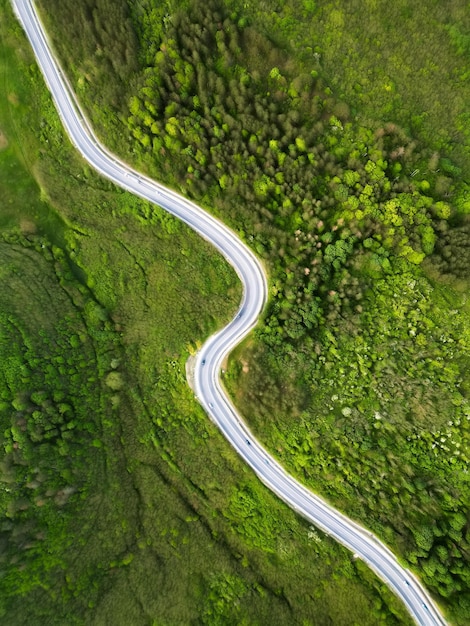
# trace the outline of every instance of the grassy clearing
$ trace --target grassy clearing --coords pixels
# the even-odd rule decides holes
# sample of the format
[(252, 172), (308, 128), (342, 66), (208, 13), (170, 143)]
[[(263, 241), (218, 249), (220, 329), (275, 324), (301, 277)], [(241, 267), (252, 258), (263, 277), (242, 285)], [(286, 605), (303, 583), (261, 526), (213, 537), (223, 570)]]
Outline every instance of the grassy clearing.
[[(406, 623), (406, 616), (387, 590), (343, 550), (299, 519), (255, 480), (198, 407), (184, 380), (184, 362), (199, 341), (229, 318), (241, 295), (234, 273), (203, 241), (160, 211), (133, 198), (94, 175), (65, 140), (56, 115), (6, 1), (1, 2), (2, 55), (11, 70), (7, 90), (14, 95), (12, 106), (1, 109), (0, 124), (9, 142), (2, 171), (15, 171), (18, 177), (0, 176), (12, 205), (2, 227), (2, 273), (10, 295), (0, 303), (6, 322), (2, 344), (2, 428), (8, 483), (2, 482), (2, 618), (9, 624), (81, 624), (280, 623)], [(25, 218), (32, 224), (27, 230), (20, 225)]]

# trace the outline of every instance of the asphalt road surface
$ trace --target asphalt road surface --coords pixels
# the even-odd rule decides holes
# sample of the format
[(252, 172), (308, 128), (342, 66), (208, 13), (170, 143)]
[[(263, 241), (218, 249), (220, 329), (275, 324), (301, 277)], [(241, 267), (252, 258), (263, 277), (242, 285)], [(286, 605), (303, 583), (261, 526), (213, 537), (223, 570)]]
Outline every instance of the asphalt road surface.
[(416, 577), (399, 564), (392, 552), (371, 533), (348, 518), (292, 478), (258, 442), (244, 423), (224, 391), (220, 381), (220, 370), (224, 358), (254, 327), (266, 301), (267, 291), (266, 277), (260, 262), (246, 245), (226, 226), (196, 205), (178, 194), (146, 177), (122, 162), (98, 141), (56, 59), (44, 29), (30, 0), (12, 0), (14, 10), (26, 33), (49, 88), (62, 121), (71, 140), (86, 161), (101, 174), (119, 186), (161, 207), (187, 224), (218, 249), (235, 269), (243, 285), (243, 298), (235, 317), (228, 325), (209, 338), (197, 355), (195, 367), (195, 392), (197, 399), (244, 461), (253, 469), (261, 481), (297, 512), (349, 549), (366, 563), (395, 593), (404, 603), (414, 620), (421, 625), (441, 625), (446, 624), (436, 605)]

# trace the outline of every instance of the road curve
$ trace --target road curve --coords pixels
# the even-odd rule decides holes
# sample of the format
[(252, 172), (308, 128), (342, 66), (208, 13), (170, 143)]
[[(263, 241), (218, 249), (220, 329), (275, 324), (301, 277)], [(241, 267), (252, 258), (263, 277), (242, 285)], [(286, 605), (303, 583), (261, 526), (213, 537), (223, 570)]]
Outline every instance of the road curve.
[(121, 187), (161, 207), (187, 224), (218, 249), (234, 268), (243, 284), (243, 298), (235, 318), (225, 327), (209, 338), (198, 353), (195, 366), (195, 391), (197, 399), (231, 444), (264, 484), (296, 511), (352, 551), (366, 563), (395, 593), (404, 603), (416, 623), (425, 626), (446, 625), (435, 603), (416, 577), (401, 565), (391, 551), (371, 533), (342, 514), (291, 477), (257, 441), (242, 420), (221, 385), (220, 372), (223, 359), (254, 327), (267, 300), (267, 282), (262, 266), (250, 249), (225, 225), (196, 205), (173, 191), (155, 182), (131, 168), (110, 152), (99, 142), (84, 114), (71, 87), (54, 55), (43, 26), (31, 0), (11, 0), (16, 15), (25, 30), (65, 128), (72, 142), (84, 158), (102, 175)]

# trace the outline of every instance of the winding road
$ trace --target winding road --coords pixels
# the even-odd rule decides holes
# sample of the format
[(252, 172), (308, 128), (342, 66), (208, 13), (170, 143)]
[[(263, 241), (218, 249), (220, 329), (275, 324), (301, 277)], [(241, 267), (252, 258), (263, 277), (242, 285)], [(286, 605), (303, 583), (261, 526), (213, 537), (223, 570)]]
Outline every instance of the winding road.
[(394, 592), (404, 603), (416, 623), (425, 626), (445, 625), (445, 621), (435, 603), (416, 577), (401, 565), (391, 551), (371, 533), (339, 512), (325, 501), (308, 490), (287, 473), (254, 437), (242, 420), (221, 385), (220, 372), (223, 361), (228, 354), (255, 326), (267, 299), (267, 282), (262, 266), (250, 249), (225, 225), (198, 206), (171, 190), (137, 172), (108, 151), (98, 140), (84, 114), (68, 81), (55, 57), (43, 26), (31, 0), (11, 0), (15, 12), (27, 35), (65, 128), (72, 142), (86, 161), (102, 175), (121, 187), (161, 207), (187, 224), (218, 249), (236, 271), (243, 285), (243, 298), (235, 318), (225, 327), (209, 338), (198, 353), (195, 365), (194, 384), (197, 399), (244, 461), (253, 469), (261, 481), (297, 512), (352, 551), (366, 563)]

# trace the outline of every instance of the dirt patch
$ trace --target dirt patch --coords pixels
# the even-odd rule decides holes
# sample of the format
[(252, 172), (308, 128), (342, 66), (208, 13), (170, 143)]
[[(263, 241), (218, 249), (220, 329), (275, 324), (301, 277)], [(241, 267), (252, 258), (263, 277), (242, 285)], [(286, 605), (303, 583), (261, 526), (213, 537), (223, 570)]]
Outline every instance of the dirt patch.
[(19, 104), (19, 100), (16, 94), (15, 93), (11, 93), (9, 94), (8, 94), (7, 98), (10, 103), (16, 106)]
[(20, 229), (22, 234), (25, 235), (35, 234), (37, 231), (36, 226), (34, 222), (25, 218), (20, 220)]
[(190, 355), (187, 360), (186, 363), (185, 367), (186, 371), (186, 378), (189, 385), (192, 390), (195, 391), (194, 378), (194, 371), (196, 360), (196, 356), (194, 355)]
[(0, 150), (1, 150), (5, 149), (8, 145), (8, 140), (6, 136), (2, 131), (0, 128)]

